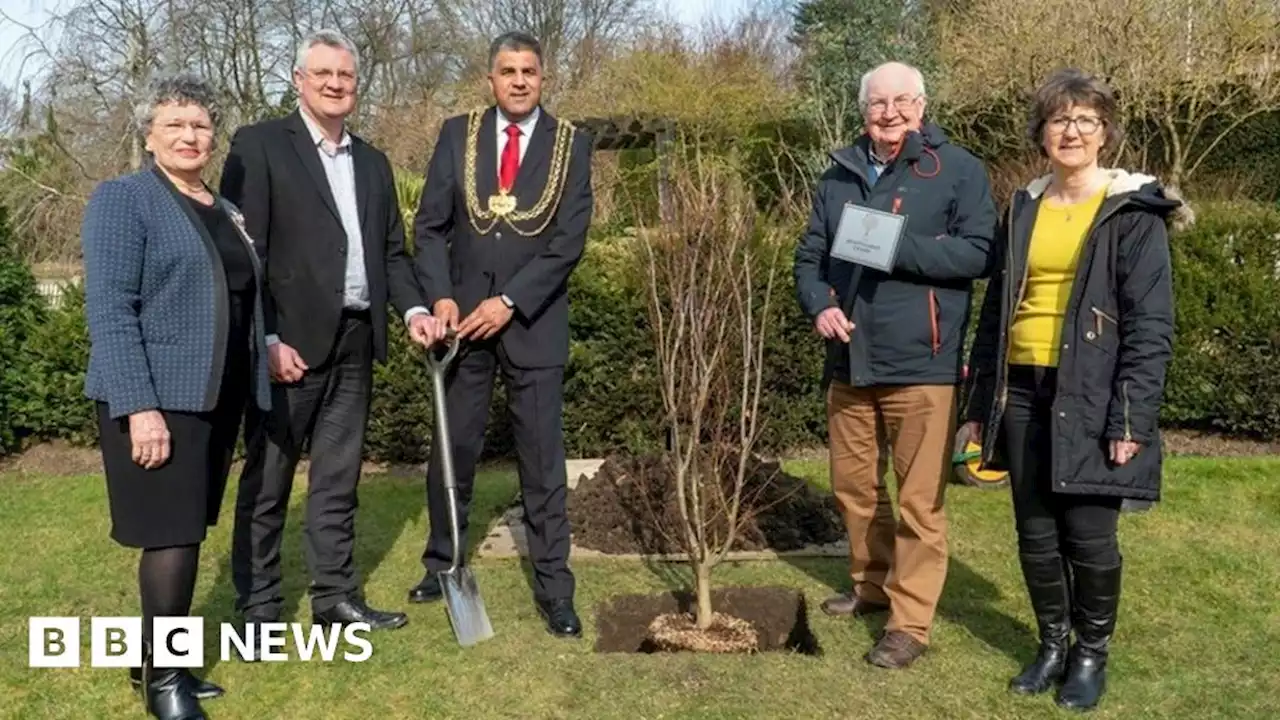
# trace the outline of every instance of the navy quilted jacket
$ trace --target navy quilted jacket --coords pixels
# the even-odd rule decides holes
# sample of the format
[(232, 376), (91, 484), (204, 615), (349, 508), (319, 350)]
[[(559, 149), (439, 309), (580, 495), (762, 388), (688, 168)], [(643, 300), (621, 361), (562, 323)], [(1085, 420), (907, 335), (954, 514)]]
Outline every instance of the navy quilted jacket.
[[(106, 402), (112, 419), (151, 409), (185, 412), (207, 412), (217, 406), (229, 323), (225, 273), (217, 251), (195, 214), (159, 170), (146, 169), (100, 183), (89, 200), (82, 224), (86, 309), (91, 348), (84, 394), (91, 399)], [(270, 392), (259, 291), (254, 313), (254, 379), (251, 394), (261, 409), (270, 409)], [(238, 219), (238, 211), (223, 199), (224, 207)]]
[[(811, 321), (831, 306), (841, 307), (855, 326), (850, 343), (828, 340), (823, 385), (833, 378), (855, 386), (936, 384), (957, 385), (962, 379), (963, 347), (970, 318), (970, 303), (973, 281), (991, 273), (991, 244), (998, 220), (985, 168), (975, 156), (951, 142), (940, 127), (927, 123), (919, 133), (910, 133), (896, 159), (873, 181), (868, 162), (869, 137), (864, 134), (851, 146), (832, 153), (832, 164), (818, 182), (808, 227), (795, 252), (794, 275), (798, 302)], [(847, 262), (830, 254), (846, 203), (906, 216), (905, 228), (891, 273)]]

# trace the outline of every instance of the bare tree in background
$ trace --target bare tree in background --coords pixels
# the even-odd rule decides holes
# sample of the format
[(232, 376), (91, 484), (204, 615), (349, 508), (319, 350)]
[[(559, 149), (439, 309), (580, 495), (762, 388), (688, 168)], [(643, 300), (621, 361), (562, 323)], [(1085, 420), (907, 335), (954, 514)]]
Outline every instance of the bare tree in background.
[[(962, 10), (945, 16), (940, 31), (943, 63), (950, 69), (943, 100), (955, 115), (991, 115), (993, 134), (1018, 142), (1025, 116), (1025, 107), (1007, 108), (1006, 99), (1024, 96), (1055, 68), (1075, 66), (1105, 77), (1118, 91), (1121, 115), (1129, 134), (1127, 154), (1139, 167), (1158, 165), (1174, 188), (1189, 179), (1233, 131), (1255, 115), (1280, 110), (1280, 4), (1272, 0), (1082, 0), (1070, 3), (1028, 3), (1017, 0), (970, 0)], [(992, 27), (999, 27), (1000, 42), (991, 42)], [(1159, 152), (1150, 158), (1152, 146)]]
[(456, 28), (461, 38), (470, 39), (474, 47), (471, 56), (483, 65), (485, 42), (505, 32), (520, 31), (532, 34), (542, 45), (546, 69), (560, 88), (572, 87), (585, 80), (606, 56), (609, 49), (635, 36), (636, 32), (650, 24), (654, 9), (651, 0), (439, 0), (439, 9), (446, 26)]

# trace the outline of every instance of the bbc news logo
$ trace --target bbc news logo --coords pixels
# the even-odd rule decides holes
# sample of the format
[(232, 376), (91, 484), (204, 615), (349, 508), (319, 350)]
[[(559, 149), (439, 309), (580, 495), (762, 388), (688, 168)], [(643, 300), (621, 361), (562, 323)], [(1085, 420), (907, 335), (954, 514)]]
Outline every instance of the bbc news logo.
[[(367, 623), (322, 626), (278, 622), (242, 625), (222, 623), (218, 627), (220, 659), (225, 662), (234, 658), (247, 659), (256, 654), (259, 660), (270, 662), (301, 660), (364, 662), (372, 656), (372, 644), (365, 636), (371, 629)], [(91, 617), (89, 631), (90, 666), (108, 668), (137, 667), (141, 665), (143, 650), (143, 619), (139, 617)], [(205, 665), (205, 623), (201, 617), (154, 617), (152, 663), (156, 668), (199, 668)], [(30, 617), (29, 622), (29, 667), (72, 668), (81, 666), (81, 617)], [(286, 651), (292, 639), (293, 655)]]

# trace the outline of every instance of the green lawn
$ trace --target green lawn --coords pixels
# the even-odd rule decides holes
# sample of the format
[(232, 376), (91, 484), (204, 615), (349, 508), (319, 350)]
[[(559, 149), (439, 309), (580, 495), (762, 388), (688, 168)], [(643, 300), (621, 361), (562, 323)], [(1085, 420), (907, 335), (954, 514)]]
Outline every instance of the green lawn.
[[(721, 583), (780, 584), (805, 590), (823, 653), (820, 657), (599, 656), (594, 653), (594, 605), (616, 593), (662, 590), (668, 581), (642, 564), (618, 561), (577, 561), (580, 612), (587, 624), (587, 638), (576, 643), (547, 636), (530, 602), (525, 572), (517, 561), (480, 561), (477, 574), (498, 636), (466, 651), (455, 644), (443, 605), (407, 606), (403, 594), (421, 575), (418, 559), (425, 531), (421, 478), (371, 475), (363, 486), (358, 523), (358, 563), (367, 576), (370, 601), (378, 607), (407, 608), (411, 624), (395, 633), (374, 636), (374, 657), (363, 664), (217, 662), (215, 640), (208, 639), (211, 678), (227, 687), (228, 696), (204, 705), (214, 720), (237, 718), (1032, 718), (1061, 716), (1048, 696), (1028, 700), (1007, 695), (1004, 682), (1034, 653), (1033, 621), (1022, 590), (1006, 493), (954, 487), (950, 490), (951, 569), (930, 654), (908, 672), (883, 671), (861, 661), (879, 622), (828, 619), (815, 608), (845, 577), (843, 560), (730, 564), (716, 575)], [(1128, 569), (1107, 697), (1096, 718), (1280, 718), (1280, 460), (1174, 459), (1168, 465), (1166, 500), (1151, 513), (1123, 517), (1121, 542)], [(27, 616), (78, 615), (112, 615), (136, 615), (135, 555), (109, 541), (103, 483), (99, 477), (1, 477), (0, 534), (0, 718), (109, 718), (142, 717), (121, 670), (89, 669), (86, 639), (80, 670), (27, 669)], [(205, 546), (194, 611), (216, 622), (233, 618), (228, 559), (234, 478), (221, 523)], [(297, 520), (302, 492), (296, 491), (285, 548), (288, 600), (297, 620), (309, 621)], [(516, 483), (511, 472), (493, 468), (481, 478), (474, 518), (484, 525), (515, 495)], [(826, 484), (822, 464), (794, 463), (791, 469)]]

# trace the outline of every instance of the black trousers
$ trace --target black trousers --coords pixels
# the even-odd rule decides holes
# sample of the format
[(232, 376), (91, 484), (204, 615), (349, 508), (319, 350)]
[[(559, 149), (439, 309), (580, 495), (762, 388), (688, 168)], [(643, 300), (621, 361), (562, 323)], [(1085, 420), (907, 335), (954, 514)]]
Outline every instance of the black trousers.
[[(570, 545), (570, 527), (566, 510), (567, 480), (562, 426), (563, 368), (520, 368), (512, 365), (498, 342), (491, 341), (464, 347), (446, 374), (446, 406), (452, 436), (458, 498), (461, 558), (458, 564), (465, 565), (467, 524), (477, 462), (482, 452), (494, 384), (499, 368), (506, 386), (518, 459), (518, 469), (530, 557), (533, 566), (535, 597), (545, 600), (572, 598), (576, 585), (568, 564)], [(447, 570), (452, 561), (447, 498), (444, 488), (438, 438), (433, 438), (426, 488), (430, 533), (421, 561), (429, 573)]]
[(345, 314), (331, 355), (321, 366), (310, 368), (299, 382), (287, 386), (273, 385), (273, 410), (269, 417), (255, 411), (246, 418), (246, 462), (238, 490), (232, 557), (233, 575), (237, 593), (237, 609), (255, 619), (278, 619), (283, 605), (281, 559), (282, 537), (294, 474), (302, 451), (308, 450), (310, 463), (304, 527), (305, 556), (311, 582), (310, 591), (313, 612), (321, 612), (358, 593), (360, 581), (353, 562), (354, 528), (364, 437), (371, 397), (373, 346), (373, 329), (367, 313)]
[(1014, 365), (1010, 367), (1008, 398), (1003, 424), (1009, 463), (1013, 502), (1020, 554), (1031, 557), (1060, 556), (1071, 562), (1097, 567), (1112, 567), (1121, 563), (1116, 531), (1122, 502), (1118, 497), (1072, 495), (1053, 492), (1050, 474), (1050, 417), (1055, 391), (1056, 369)]

